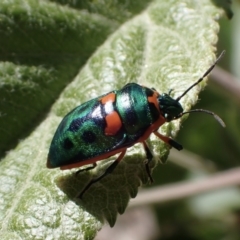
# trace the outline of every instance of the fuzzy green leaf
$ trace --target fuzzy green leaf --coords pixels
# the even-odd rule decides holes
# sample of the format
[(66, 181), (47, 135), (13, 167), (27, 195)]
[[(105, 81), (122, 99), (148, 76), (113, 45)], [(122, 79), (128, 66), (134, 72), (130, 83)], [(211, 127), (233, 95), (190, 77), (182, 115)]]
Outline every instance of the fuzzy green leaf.
[[(7, 103), (19, 103), (18, 108), (21, 113), (12, 118), (20, 127), (26, 119), (35, 115), (31, 109), (39, 111), (36, 105), (39, 100), (40, 114), (51, 104), (51, 92), (56, 97), (66, 83), (71, 82), (63, 91), (46, 118), (34, 130), (28, 129), (31, 133), (6, 155), (0, 164), (0, 193), (1, 203), (0, 214), (1, 222), (0, 239), (93, 239), (105, 218), (113, 227), (118, 213), (123, 213), (130, 198), (136, 196), (139, 186), (148, 181), (144, 165), (145, 157), (143, 149), (137, 144), (128, 150), (127, 155), (113, 173), (92, 186), (85, 194), (82, 201), (76, 197), (91, 178), (101, 173), (111, 161), (102, 161), (94, 171), (75, 174), (76, 170), (68, 171), (52, 170), (46, 169), (46, 160), (51, 139), (62, 117), (73, 108), (86, 101), (109, 91), (120, 88), (129, 82), (135, 82), (158, 89), (160, 93), (173, 89), (173, 96), (177, 97), (188, 87), (199, 78), (215, 59), (214, 51), (219, 27), (216, 21), (223, 11), (215, 7), (210, 0), (198, 1), (186, 0), (154, 1), (138, 15), (123, 23), (119, 29), (104, 16), (96, 16), (86, 12), (81, 12), (46, 1), (23, 1), (13, 1), (11, 11), (1, 3), (2, 12), (5, 8), (5, 13), (0, 15), (1, 21), (8, 20), (10, 24), (23, 21), (16, 29), (10, 27), (8, 33), (20, 41), (9, 40), (9, 48), (15, 48), (17, 53), (6, 57), (7, 63), (2, 62), (0, 66), (6, 74), (1, 75), (3, 93), (9, 94), (9, 98), (1, 96), (1, 101), (8, 99)], [(153, 169), (156, 165), (158, 159), (166, 160), (170, 148), (152, 136), (149, 144), (156, 157), (152, 164)], [(197, 101), (197, 94), (205, 84), (203, 83), (189, 92), (180, 102), (186, 111)], [(180, 120), (161, 126), (161, 133), (174, 137), (179, 129)], [(115, 31), (91, 57), (74, 79), (72, 79), (76, 69), (80, 70), (84, 61), (96, 47), (115, 27)], [(59, 56), (50, 57), (42, 53), (51, 52), (54, 47)], [(20, 42), (29, 30), (30, 44)], [(3, 122), (11, 120), (13, 110), (9, 105), (9, 113)], [(18, 86), (21, 96), (14, 96), (14, 86)], [(74, 43), (69, 42), (65, 31), (72, 31), (71, 39)], [(5, 127), (1, 125), (2, 130), (7, 132), (11, 129), (7, 123)], [(74, 55), (73, 59), (66, 57), (69, 53)], [(100, 31), (100, 40), (95, 40)], [(25, 88), (30, 95), (24, 95)], [(32, 103), (30, 96), (35, 97)], [(78, 46), (77, 41), (83, 41)], [(29, 59), (29, 54), (35, 56)], [(83, 56), (85, 49), (87, 54)], [(54, 80), (54, 84), (48, 83)]]

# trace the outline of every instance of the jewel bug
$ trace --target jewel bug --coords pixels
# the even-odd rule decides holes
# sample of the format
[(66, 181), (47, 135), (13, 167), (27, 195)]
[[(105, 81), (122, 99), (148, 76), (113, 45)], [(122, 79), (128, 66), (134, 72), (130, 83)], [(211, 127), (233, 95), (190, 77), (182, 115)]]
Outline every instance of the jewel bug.
[(95, 167), (97, 161), (103, 160), (120, 153), (114, 162), (107, 168), (103, 174), (96, 178), (91, 180), (81, 192), (78, 197), (81, 198), (88, 188), (93, 184), (112, 172), (125, 155), (127, 149), (137, 143), (142, 143), (146, 153), (147, 161), (145, 166), (149, 178), (151, 182), (153, 181), (149, 167), (149, 162), (153, 159), (153, 155), (147, 145), (145, 140), (153, 133), (164, 142), (180, 151), (184, 147), (169, 137), (163, 135), (158, 132), (159, 127), (165, 123), (180, 118), (185, 114), (196, 112), (203, 112), (211, 115), (224, 127), (225, 125), (221, 118), (213, 112), (202, 109), (197, 109), (184, 112), (182, 107), (179, 102), (182, 97), (195, 86), (201, 82), (212, 70), (223, 55), (224, 50), (214, 63), (203, 75), (203, 76), (188, 88), (178, 97), (174, 99), (170, 96), (170, 92), (168, 93), (159, 94), (154, 88), (149, 88), (141, 86), (136, 83), (129, 83), (119, 90), (112, 91), (82, 104), (74, 109), (65, 116), (59, 125), (52, 140), (48, 154), (47, 165), (48, 168), (55, 168), (60, 167), (61, 170), (69, 169), (91, 164), (93, 165), (77, 172), (91, 169)]

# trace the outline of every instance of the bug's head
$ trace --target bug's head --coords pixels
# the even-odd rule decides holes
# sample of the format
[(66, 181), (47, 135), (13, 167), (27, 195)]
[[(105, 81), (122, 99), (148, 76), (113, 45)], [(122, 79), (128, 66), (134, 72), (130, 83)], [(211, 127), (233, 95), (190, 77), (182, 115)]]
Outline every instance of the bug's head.
[(180, 103), (179, 102), (181, 98), (189, 92), (192, 88), (200, 83), (212, 70), (223, 55), (226, 51), (223, 51), (212, 66), (204, 73), (202, 77), (183, 92), (180, 96), (175, 99), (173, 99), (170, 95), (170, 90), (169, 94), (163, 93), (165, 94), (160, 95), (158, 99), (159, 105), (163, 116), (167, 122), (177, 119), (183, 116), (184, 114), (196, 112), (203, 112), (211, 115), (224, 127), (226, 126), (225, 125), (223, 121), (219, 116), (212, 112), (207, 110), (201, 109), (196, 109), (189, 111), (184, 112), (182, 107)]
[(169, 94), (163, 93), (165, 94), (160, 95), (158, 99), (159, 104), (163, 117), (167, 120), (165, 121), (169, 122), (175, 119), (179, 118), (179, 116), (183, 113), (183, 109), (181, 105), (178, 100), (173, 99)]

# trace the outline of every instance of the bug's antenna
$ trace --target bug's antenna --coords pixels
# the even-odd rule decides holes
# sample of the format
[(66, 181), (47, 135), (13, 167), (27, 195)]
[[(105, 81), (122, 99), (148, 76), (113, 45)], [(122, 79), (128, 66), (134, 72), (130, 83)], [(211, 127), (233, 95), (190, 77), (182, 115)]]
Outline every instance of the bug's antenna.
[(197, 112), (202, 112), (213, 116), (219, 123), (222, 127), (225, 127), (226, 126), (223, 120), (217, 115), (213, 112), (203, 109), (196, 109), (192, 110), (189, 111), (185, 112), (183, 112), (182, 115), (181, 113), (179, 117), (180, 117), (185, 114)]
[(215, 66), (219, 61), (225, 53), (225, 49), (224, 51), (222, 51), (218, 58), (216, 60), (203, 75), (203, 76), (186, 90), (183, 93), (183, 94), (176, 98), (176, 101), (178, 101), (190, 90), (195, 86), (201, 82), (213, 69)]

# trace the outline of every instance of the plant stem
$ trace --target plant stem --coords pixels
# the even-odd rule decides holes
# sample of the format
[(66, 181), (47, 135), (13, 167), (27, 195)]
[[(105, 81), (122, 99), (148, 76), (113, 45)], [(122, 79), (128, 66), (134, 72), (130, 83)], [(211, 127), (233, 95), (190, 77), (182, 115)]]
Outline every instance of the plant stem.
[(151, 204), (159, 204), (164, 202), (169, 201), (177, 200), (207, 192), (215, 190), (232, 186), (240, 185), (240, 167), (233, 169), (217, 173), (209, 177), (199, 180), (182, 182), (173, 184), (169, 184), (164, 186), (151, 188), (153, 189), (142, 190), (135, 199), (131, 200), (130, 207), (134, 207), (142, 205)]

